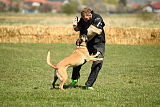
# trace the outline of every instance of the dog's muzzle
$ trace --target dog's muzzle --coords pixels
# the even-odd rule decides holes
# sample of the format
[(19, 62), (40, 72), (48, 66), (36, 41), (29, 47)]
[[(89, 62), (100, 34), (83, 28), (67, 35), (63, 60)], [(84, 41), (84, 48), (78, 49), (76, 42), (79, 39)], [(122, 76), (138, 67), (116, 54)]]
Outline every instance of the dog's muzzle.
[(84, 35), (79, 35), (81, 36), (77, 39), (76, 44), (78, 46), (80, 46), (82, 42), (86, 42), (85, 43), (89, 40), (88, 39), (87, 35), (83, 34)]

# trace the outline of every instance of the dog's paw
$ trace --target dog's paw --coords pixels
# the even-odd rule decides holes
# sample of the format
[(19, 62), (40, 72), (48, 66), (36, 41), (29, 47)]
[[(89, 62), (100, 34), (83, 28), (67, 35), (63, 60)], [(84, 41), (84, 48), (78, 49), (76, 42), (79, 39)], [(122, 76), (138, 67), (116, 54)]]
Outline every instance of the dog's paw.
[(100, 55), (100, 52), (98, 52), (97, 51), (96, 56)]
[(104, 59), (102, 58), (98, 58), (99, 61), (102, 61)]

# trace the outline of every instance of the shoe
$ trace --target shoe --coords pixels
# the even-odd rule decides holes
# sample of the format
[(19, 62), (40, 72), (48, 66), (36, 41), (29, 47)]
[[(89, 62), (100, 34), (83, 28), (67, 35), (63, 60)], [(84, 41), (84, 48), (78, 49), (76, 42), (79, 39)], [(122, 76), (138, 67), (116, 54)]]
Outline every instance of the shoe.
[(89, 86), (86, 86), (85, 89), (88, 90), (94, 90), (94, 88)]
[(70, 83), (68, 88), (72, 88), (78, 81), (79, 80), (72, 80), (72, 82)]

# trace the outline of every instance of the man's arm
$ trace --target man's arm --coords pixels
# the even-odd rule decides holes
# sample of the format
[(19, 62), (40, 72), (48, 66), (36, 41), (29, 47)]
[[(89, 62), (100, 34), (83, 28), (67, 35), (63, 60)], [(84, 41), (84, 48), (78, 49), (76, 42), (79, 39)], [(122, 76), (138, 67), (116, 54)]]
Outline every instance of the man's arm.
[(95, 25), (90, 25), (90, 27), (86, 30), (88, 31), (87, 35), (90, 36), (95, 36), (96, 34), (100, 35), (102, 31), (102, 29), (100, 29), (94, 26)]
[(103, 25), (104, 22), (103, 22), (102, 18), (99, 18), (99, 17), (95, 19), (92, 25), (90, 25), (90, 27), (86, 30), (88, 31), (87, 35), (90, 41), (95, 35), (100, 35), (102, 33)]

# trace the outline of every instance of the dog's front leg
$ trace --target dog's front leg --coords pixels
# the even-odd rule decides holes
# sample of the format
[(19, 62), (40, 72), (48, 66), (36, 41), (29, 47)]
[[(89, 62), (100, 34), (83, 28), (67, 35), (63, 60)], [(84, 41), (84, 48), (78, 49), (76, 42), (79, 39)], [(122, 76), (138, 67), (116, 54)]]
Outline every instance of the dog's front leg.
[(87, 56), (87, 61), (102, 61), (104, 59), (102, 58), (95, 58), (91, 56), (89, 56), (88, 58)]
[(100, 56), (100, 52), (95, 53), (97, 54), (90, 56), (94, 58), (98, 56), (99, 54)]

